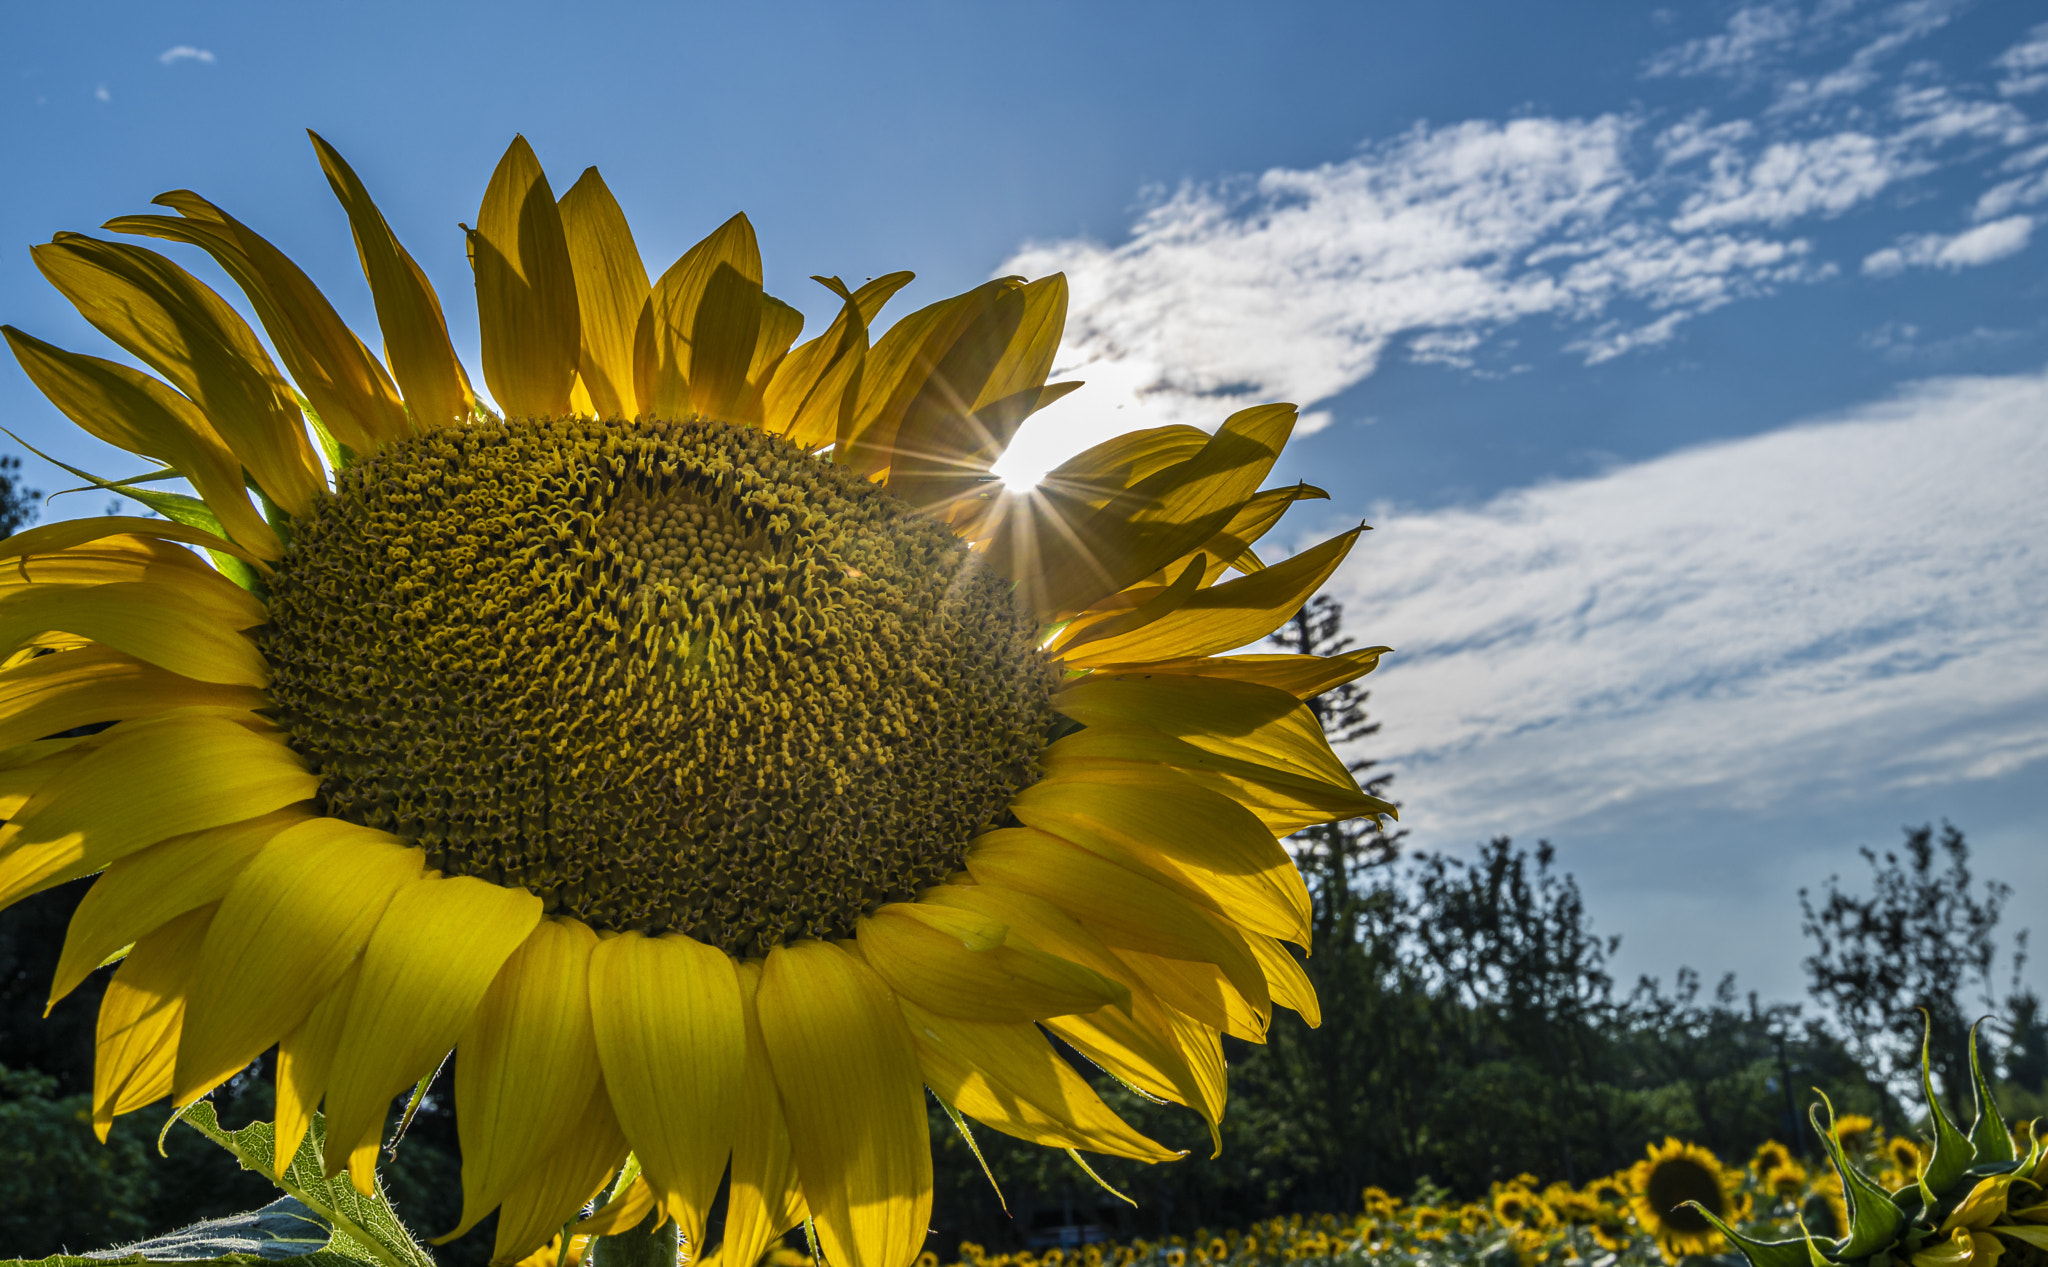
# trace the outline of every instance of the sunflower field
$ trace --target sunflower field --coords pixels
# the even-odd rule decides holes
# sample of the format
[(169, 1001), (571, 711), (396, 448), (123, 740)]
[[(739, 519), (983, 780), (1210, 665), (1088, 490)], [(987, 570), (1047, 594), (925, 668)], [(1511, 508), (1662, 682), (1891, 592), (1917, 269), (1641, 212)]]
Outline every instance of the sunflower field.
[[(1466, 1201), (1428, 1184), (1405, 1200), (1368, 1185), (1354, 1214), (1281, 1215), (1240, 1228), (1198, 1228), (1191, 1234), (1000, 1254), (966, 1241), (953, 1267), (1251, 1267), (1287, 1263), (1374, 1263), (1386, 1267), (1433, 1267), (1438, 1264), (1481, 1263), (1494, 1267), (1584, 1263), (1592, 1267), (1642, 1267), (1734, 1253), (1736, 1248), (1708, 1219), (1682, 1202), (1694, 1202), (1755, 1241), (1800, 1237), (1802, 1226), (1818, 1236), (1845, 1235), (1851, 1223), (1842, 1182), (1828, 1166), (1804, 1160), (1785, 1144), (1769, 1140), (1745, 1160), (1723, 1160), (1702, 1146), (1667, 1137), (1634, 1165), (1578, 1186), (1521, 1173)], [(1911, 1187), (1928, 1157), (1928, 1146), (1907, 1135), (1887, 1136), (1869, 1116), (1846, 1113), (1834, 1123), (1834, 1135), (1849, 1157), (1889, 1190)]]

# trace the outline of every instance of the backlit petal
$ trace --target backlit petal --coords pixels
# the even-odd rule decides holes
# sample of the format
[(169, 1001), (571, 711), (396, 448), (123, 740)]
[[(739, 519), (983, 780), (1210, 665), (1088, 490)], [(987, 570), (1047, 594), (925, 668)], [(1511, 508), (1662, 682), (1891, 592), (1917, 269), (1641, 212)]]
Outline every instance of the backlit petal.
[(921, 1251), (929, 1222), (932, 1170), (922, 1083), (911, 1038), (887, 988), (857, 959), (832, 943), (808, 940), (770, 950), (757, 997), (762, 1032), (786, 1113), (796, 1167), (827, 1259), (844, 1267), (907, 1267)]
[(195, 974), (177, 1072), (176, 1098), (186, 1104), (225, 1080), (302, 1022), (316, 1001), (334, 988), (360, 951), (395, 893), (421, 873), (423, 854), (384, 833), (325, 817), (313, 819), (274, 836), (248, 865), (221, 903), (221, 916), (210, 931)]
[(614, 1109), (647, 1176), (695, 1254), (702, 1253), (705, 1223), (733, 1144), (746, 1049), (739, 985), (732, 960), (719, 950), (678, 934), (651, 938), (630, 931), (600, 942), (590, 961), (590, 995), (598, 1052)]
[(326, 1162), (331, 1174), (362, 1141), (380, 1134), (390, 1099), (436, 1067), (466, 1028), (498, 972), (541, 919), (541, 900), (531, 894), (470, 877), (428, 877), (411, 882), (394, 894), (364, 948), (360, 978), (340, 1040), (328, 1090)]

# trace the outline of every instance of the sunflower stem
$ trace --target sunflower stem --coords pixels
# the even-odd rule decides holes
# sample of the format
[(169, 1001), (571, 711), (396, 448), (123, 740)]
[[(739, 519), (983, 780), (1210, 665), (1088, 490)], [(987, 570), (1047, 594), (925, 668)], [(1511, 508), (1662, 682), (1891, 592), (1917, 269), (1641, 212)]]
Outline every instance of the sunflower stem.
[(671, 1219), (657, 1228), (653, 1223), (662, 1216), (656, 1209), (636, 1227), (596, 1239), (592, 1245), (592, 1267), (677, 1267), (679, 1255), (678, 1225)]

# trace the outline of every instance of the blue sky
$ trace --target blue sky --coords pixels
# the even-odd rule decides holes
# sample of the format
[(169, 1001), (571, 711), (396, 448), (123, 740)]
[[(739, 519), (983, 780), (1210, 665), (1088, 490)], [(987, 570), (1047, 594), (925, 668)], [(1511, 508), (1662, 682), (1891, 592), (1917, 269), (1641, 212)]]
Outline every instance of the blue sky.
[[(460, 231), (511, 134), (525, 133), (560, 186), (600, 165), (656, 268), (741, 208), (761, 232), (770, 289), (818, 316), (828, 298), (806, 275), (919, 272), (899, 311), (1002, 272), (1068, 271), (1075, 300), (1061, 371), (1091, 385), (1033, 421), (1011, 462), (1021, 475), (1111, 431), (1172, 419), (1211, 425), (1241, 402), (1291, 398), (1306, 414), (1282, 472), (1330, 488), (1323, 528), (1365, 517), (1377, 526), (1335, 582), (1363, 635), (1401, 650), (1374, 682), (1379, 741), (1419, 844), (1458, 850), (1493, 832), (1554, 839), (1632, 971), (1733, 970), (1769, 995), (1799, 992), (1796, 887), (1857, 869), (1856, 844), (1889, 844), (1901, 822), (1951, 816), (2028, 907), (2048, 896), (2048, 516), (2038, 491), (2048, 478), (2048, 15), (2028, 3), (1828, 1), (1755, 5), (1444, 4), (348, 5), (0, 6), (0, 318), (69, 347), (107, 350), (30, 267), (26, 246), (195, 188), (292, 252), (362, 331), (374, 328), (347, 234), (302, 134), (315, 127), (351, 159), (439, 287), (460, 339), (475, 343)], [(30, 441), (95, 470), (129, 469), (66, 425), (13, 369), (0, 372), (0, 414)], [(58, 499), (51, 515), (98, 512), (92, 495)]]

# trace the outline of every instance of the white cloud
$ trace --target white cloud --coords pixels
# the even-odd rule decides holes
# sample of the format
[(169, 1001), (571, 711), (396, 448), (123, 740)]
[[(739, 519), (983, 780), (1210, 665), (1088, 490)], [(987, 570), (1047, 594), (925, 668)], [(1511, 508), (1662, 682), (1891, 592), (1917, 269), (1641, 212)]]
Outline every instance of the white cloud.
[(2023, 214), (1992, 221), (1953, 235), (1921, 234), (1900, 238), (1894, 245), (1869, 254), (1861, 264), (1864, 274), (1880, 277), (1892, 276), (1912, 267), (1938, 267), (1953, 271), (1983, 265), (2019, 252), (2028, 246), (2035, 220)]
[(1029, 245), (1000, 269), (1033, 276), (1064, 269), (1072, 287), (1071, 315), (1057, 373), (1088, 379), (1090, 390), (1035, 417), (1006, 457), (1005, 472), (1041, 469), (1103, 433), (1173, 420), (1212, 426), (1234, 407), (1277, 396), (1307, 405), (1327, 399), (1373, 373), (1391, 340), (1406, 335), (1411, 356), (1457, 363), (1492, 329), (1537, 314), (1596, 320), (1615, 302), (1633, 302), (1657, 311), (1612, 333), (1642, 343), (1666, 339), (1681, 319), (1807, 272), (1805, 243), (1714, 232), (1677, 237), (1628, 204), (1643, 192), (1646, 177), (1631, 166), (1632, 119), (1608, 116), (1590, 120), (1529, 119), (1420, 128), (1349, 160), (1308, 170), (1275, 169), (1253, 180), (1185, 187), (1141, 216), (1124, 246), (1068, 241)]
[(1655, 55), (1643, 69), (1647, 77), (1715, 75), (1742, 76), (1755, 72), (1759, 65), (1790, 47), (1802, 24), (1796, 8), (1785, 5), (1766, 5), (1741, 8), (1730, 17), (1722, 33), (1689, 41)]
[[(1497, 334), (1535, 317), (1559, 329), (1558, 344), (1592, 364), (1672, 342), (1703, 312), (1841, 272), (1815, 236), (1826, 222), (1936, 192), (1933, 176), (1996, 170), (1965, 233), (1904, 237), (1863, 261), (1873, 277), (1914, 267), (1966, 268), (2024, 248), (2034, 221), (2014, 212), (2048, 198), (2048, 181), (2026, 164), (2048, 132), (2014, 101), (1952, 82), (1931, 62), (1905, 68), (1883, 92), (1868, 91), (1888, 57), (1952, 20), (1959, 0), (1914, 0), (1885, 6), (1768, 4), (1741, 9), (1723, 33), (1678, 46), (1652, 63), (1655, 76), (1747, 76), (1753, 68), (1849, 50), (1840, 93), (1808, 78), (1806, 106), (1790, 110), (1785, 92), (1751, 116), (1717, 120), (1703, 110), (1666, 123), (1653, 111), (1416, 126), (1399, 137), (1369, 143), (1344, 161), (1180, 187), (1139, 215), (1121, 243), (1080, 239), (1027, 244), (997, 271), (1069, 274), (1073, 306), (1056, 372), (1091, 384), (1028, 422), (1000, 468), (1020, 482), (1100, 437), (1138, 426), (1182, 421), (1209, 428), (1241, 405), (1280, 398), (1316, 408), (1315, 425), (1330, 424), (1329, 400), (1374, 374), (1391, 347), (1409, 360), (1484, 374), (1504, 373)], [(2009, 70), (2033, 65), (2016, 49), (2001, 58)]]
[(1382, 730), (1371, 754), (1396, 773), (1406, 821), (1427, 845), (1461, 845), (1504, 830), (1531, 837), (1649, 802), (1691, 814), (1849, 803), (1884, 789), (1995, 777), (2048, 756), (2048, 533), (2038, 491), (2048, 476), (2048, 375), (1934, 380), (1845, 417), (1680, 453), (1584, 479), (1516, 491), (1477, 508), (1381, 515), (1330, 588), (1347, 606), (1355, 635), (1399, 649), (1368, 682)]
[(97, 85), (94, 91), (94, 98), (102, 103), (111, 101), (111, 94), (107, 86), (103, 83)]
[(1864, 133), (1846, 132), (1811, 139), (1770, 144), (1753, 157), (1728, 149), (1710, 159), (1710, 174), (1703, 187), (1687, 198), (1672, 226), (1684, 232), (1757, 222), (1779, 225), (1810, 215), (1836, 215), (1871, 197), (1896, 180), (1927, 169), (1926, 163), (1908, 158), (1896, 146)]
[(215, 62), (216, 58), (212, 51), (187, 44), (180, 44), (167, 49), (158, 55), (158, 59), (161, 64), (168, 65), (187, 60), (208, 64)]
[(2028, 95), (2048, 88), (2048, 22), (2032, 28), (2027, 40), (2002, 53), (1992, 64), (2006, 73), (1999, 85), (2000, 92), (2008, 96)]

